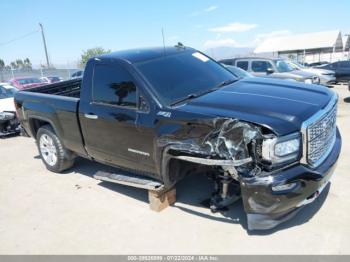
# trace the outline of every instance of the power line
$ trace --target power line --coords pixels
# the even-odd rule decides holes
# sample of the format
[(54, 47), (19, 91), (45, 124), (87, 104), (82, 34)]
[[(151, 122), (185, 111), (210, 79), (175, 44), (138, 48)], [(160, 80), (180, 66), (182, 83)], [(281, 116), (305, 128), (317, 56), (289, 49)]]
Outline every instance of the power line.
[(0, 46), (6, 45), (11, 43), (22, 39), (30, 36), (39, 32), (41, 30), (36, 30), (34, 31), (33, 31), (24, 35), (20, 36), (6, 42), (0, 43)]

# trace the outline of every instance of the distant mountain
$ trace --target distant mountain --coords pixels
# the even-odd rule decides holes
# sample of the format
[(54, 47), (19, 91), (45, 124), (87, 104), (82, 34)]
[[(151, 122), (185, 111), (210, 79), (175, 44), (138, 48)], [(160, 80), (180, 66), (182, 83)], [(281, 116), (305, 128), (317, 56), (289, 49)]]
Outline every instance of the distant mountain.
[(231, 58), (249, 55), (253, 55), (254, 48), (244, 47), (214, 47), (216, 48), (211, 48), (204, 51), (204, 53), (213, 58), (218, 60), (221, 59), (227, 58)]

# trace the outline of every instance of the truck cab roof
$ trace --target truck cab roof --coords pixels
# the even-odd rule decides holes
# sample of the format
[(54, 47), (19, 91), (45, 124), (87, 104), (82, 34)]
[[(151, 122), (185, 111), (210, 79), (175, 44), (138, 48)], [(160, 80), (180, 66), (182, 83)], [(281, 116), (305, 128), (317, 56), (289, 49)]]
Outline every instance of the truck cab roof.
[(168, 56), (179, 53), (184, 52), (191, 51), (195, 51), (195, 49), (187, 47), (177, 46), (173, 46), (175, 47), (158, 47), (150, 48), (132, 49), (114, 52), (96, 57), (97, 58), (102, 60), (117, 59), (123, 60), (132, 64), (133, 63), (155, 59), (159, 58), (163, 56)]

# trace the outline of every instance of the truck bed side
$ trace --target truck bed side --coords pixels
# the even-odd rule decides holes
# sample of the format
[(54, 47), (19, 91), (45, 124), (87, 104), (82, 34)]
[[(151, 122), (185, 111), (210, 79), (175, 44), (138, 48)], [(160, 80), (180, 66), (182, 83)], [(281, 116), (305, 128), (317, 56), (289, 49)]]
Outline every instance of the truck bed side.
[[(80, 88), (75, 87), (75, 92), (73, 85), (70, 85), (69, 80), (64, 83), (55, 84), (18, 92), (15, 97), (17, 111), (23, 127), (29, 135), (35, 138), (38, 129), (45, 124), (50, 124), (57, 134), (66, 148), (81, 155), (86, 155), (77, 112), (80, 99), (72, 96), (71, 94), (80, 95)], [(65, 92), (69, 94), (68, 96), (64, 96)]]

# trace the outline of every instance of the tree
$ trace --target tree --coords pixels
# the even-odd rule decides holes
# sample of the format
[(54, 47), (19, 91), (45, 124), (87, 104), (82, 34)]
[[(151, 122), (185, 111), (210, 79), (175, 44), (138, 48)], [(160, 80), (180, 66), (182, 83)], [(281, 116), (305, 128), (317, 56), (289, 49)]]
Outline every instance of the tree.
[(5, 63), (1, 58), (0, 60), (0, 81), (4, 81), (3, 72), (3, 71), (5, 67)]
[(87, 62), (90, 58), (104, 54), (109, 53), (112, 51), (110, 50), (106, 50), (101, 47), (94, 47), (96, 48), (86, 49), (88, 50), (83, 50), (83, 52), (81, 56), (80, 66), (84, 68)]
[(11, 68), (16, 69), (17, 69), (17, 63), (14, 61), (13, 60), (10, 64)]
[(5, 63), (1, 58), (0, 60), (0, 71), (2, 71), (5, 67)]
[(24, 67), (28, 70), (32, 70), (32, 65), (29, 59), (30, 58), (25, 58), (23, 62), (24, 62)]
[(22, 69), (24, 66), (23, 60), (22, 59), (18, 59), (14, 62), (16, 62), (17, 68)]

